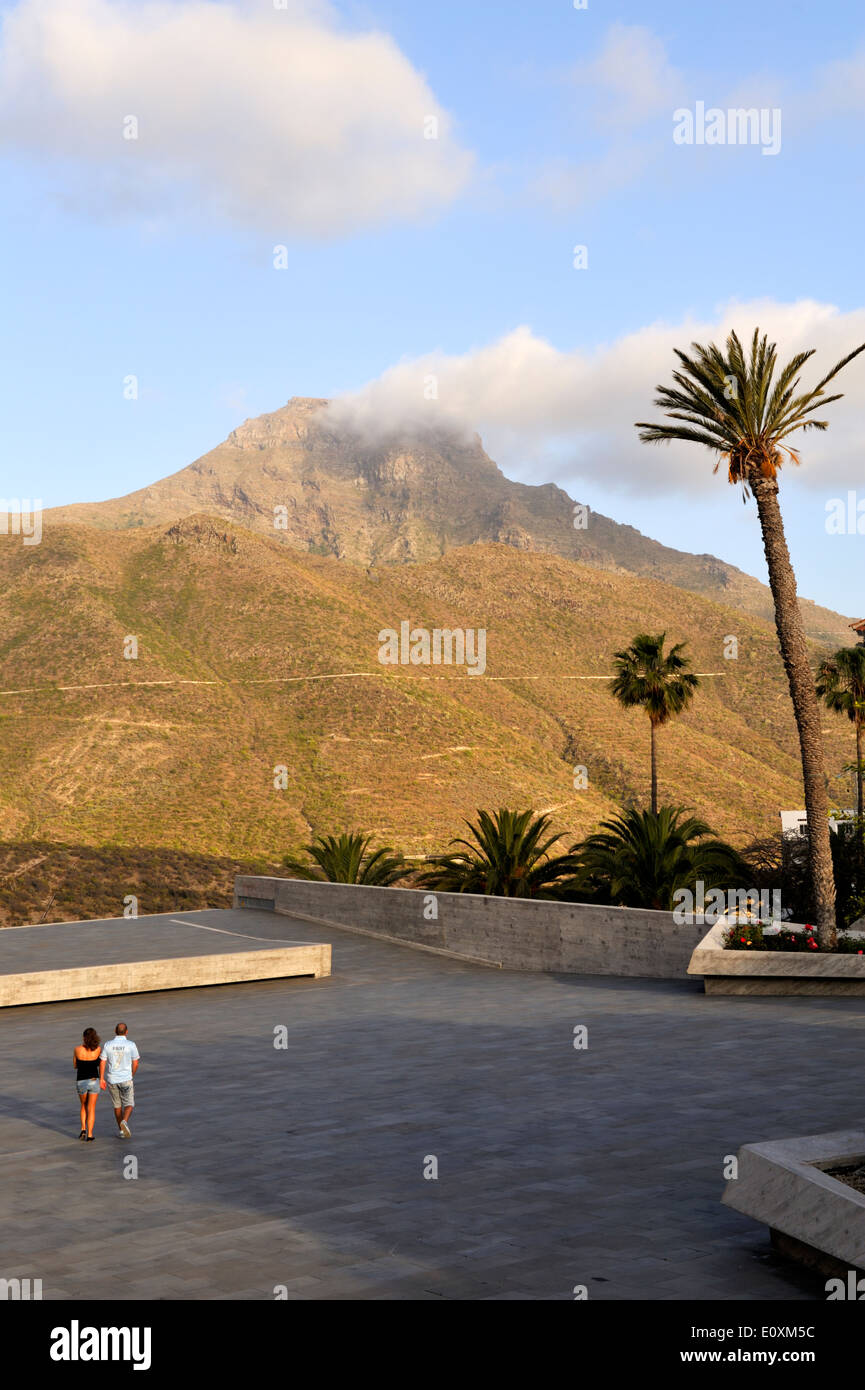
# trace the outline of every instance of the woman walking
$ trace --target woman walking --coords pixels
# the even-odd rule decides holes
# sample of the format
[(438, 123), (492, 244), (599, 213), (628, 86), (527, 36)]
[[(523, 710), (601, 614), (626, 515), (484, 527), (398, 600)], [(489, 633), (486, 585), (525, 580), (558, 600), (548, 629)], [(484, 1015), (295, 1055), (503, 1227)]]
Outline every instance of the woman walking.
[(101, 1048), (101, 1040), (93, 1028), (84, 1029), (82, 1044), (75, 1047), (73, 1054), (73, 1064), (76, 1068), (77, 1089), (80, 1100), (80, 1115), (81, 1129), (78, 1139), (92, 1143), (96, 1104), (99, 1094), (99, 1060)]

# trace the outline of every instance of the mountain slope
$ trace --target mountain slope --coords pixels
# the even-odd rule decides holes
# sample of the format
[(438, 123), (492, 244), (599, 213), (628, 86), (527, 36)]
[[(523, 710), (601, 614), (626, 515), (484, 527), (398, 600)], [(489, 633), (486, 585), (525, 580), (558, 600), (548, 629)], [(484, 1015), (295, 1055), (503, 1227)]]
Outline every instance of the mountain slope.
[[(275, 855), (304, 842), (311, 833), (360, 826), (411, 853), (438, 850), (479, 806), (526, 805), (549, 809), (568, 834), (585, 833), (624, 798), (646, 799), (648, 787), (648, 732), (643, 715), (620, 711), (605, 687), (611, 652), (644, 626), (690, 641), (697, 671), (709, 672), (692, 710), (661, 734), (661, 796), (693, 806), (719, 830), (737, 838), (778, 828), (777, 809), (802, 804), (796, 737), (773, 628), (671, 585), (498, 544), (460, 547), (431, 562), (383, 567), (377, 575), (327, 556), (305, 554), (216, 517), (198, 514), (173, 525), (106, 533), (87, 526), (51, 526), (34, 548), (0, 535), (0, 726), (5, 766), (0, 788), (0, 835), (13, 839), (47, 838), (73, 845), (173, 846), (200, 853), (242, 856)], [(379, 632), (407, 621), (414, 626), (486, 629), (487, 673), (470, 677), (463, 667), (381, 666)], [(848, 722), (826, 715), (827, 750), (833, 774), (851, 757)], [(722, 659), (724, 637), (739, 633), (739, 661)], [(573, 789), (576, 764), (588, 769), (588, 789)], [(275, 768), (287, 768), (287, 788), (274, 788)], [(123, 656), (128, 637), (137, 637), (138, 658)]]
[[(555, 484), (535, 486), (509, 481), (486, 454), (478, 438), (468, 442), (450, 433), (433, 431), (376, 445), (330, 422), (324, 399), (294, 398), (281, 410), (245, 422), (223, 443), (179, 472), (117, 500), (52, 509), (46, 513), (46, 524), (83, 523), (105, 529), (138, 527), (166, 523), (199, 511), (216, 514), (303, 551), (331, 555), (367, 566), (432, 560), (458, 546), (499, 541), (520, 550), (558, 554), (604, 570), (630, 573), (667, 582), (771, 621), (773, 612), (769, 587), (711, 555), (693, 555), (666, 547), (600, 514), (591, 512), (587, 529), (575, 529), (574, 501)], [(849, 620), (803, 599), (806, 630), (816, 641), (836, 646), (850, 642)]]

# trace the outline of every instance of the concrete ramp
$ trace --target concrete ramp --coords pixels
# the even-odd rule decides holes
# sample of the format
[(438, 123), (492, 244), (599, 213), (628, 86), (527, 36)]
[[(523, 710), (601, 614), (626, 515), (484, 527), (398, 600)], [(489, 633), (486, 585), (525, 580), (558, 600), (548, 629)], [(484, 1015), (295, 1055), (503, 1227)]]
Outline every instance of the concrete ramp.
[(42, 925), (0, 929), (0, 1007), (303, 976), (328, 976), (331, 972), (331, 945), (283, 939), (278, 933), (284, 922), (268, 923), (269, 935), (249, 932), (249, 915), (214, 911), (201, 914), (184, 914)]

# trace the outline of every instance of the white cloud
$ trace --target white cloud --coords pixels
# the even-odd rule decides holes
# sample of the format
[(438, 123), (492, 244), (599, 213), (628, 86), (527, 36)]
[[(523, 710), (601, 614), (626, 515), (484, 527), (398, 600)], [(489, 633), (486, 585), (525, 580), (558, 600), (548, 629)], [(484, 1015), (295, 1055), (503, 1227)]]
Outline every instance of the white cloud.
[(644, 140), (631, 139), (627, 141), (618, 141), (598, 158), (577, 163), (561, 159), (547, 161), (530, 181), (528, 188), (529, 196), (558, 211), (581, 208), (588, 203), (599, 202), (627, 187), (646, 174), (651, 162), (657, 157), (657, 147)]
[(580, 87), (595, 89), (597, 96), (597, 119), (602, 123), (620, 127), (635, 127), (660, 114), (666, 114), (674, 108), (683, 86), (683, 77), (669, 62), (663, 42), (646, 27), (625, 25), (617, 21), (607, 31), (603, 46), (595, 59), (574, 69), (573, 78)]
[[(710, 176), (706, 155), (715, 156), (715, 148), (694, 150), (686, 161), (673, 138), (676, 110), (692, 110), (697, 99), (707, 108), (782, 108), (785, 124), (788, 108), (801, 123), (816, 103), (797, 92), (791, 102), (789, 84), (771, 73), (745, 74), (732, 90), (720, 88), (703, 76), (675, 67), (662, 40), (647, 27), (616, 22), (610, 26), (596, 55), (570, 69), (569, 79), (575, 110), (573, 117), (574, 143), (580, 156), (548, 159), (526, 179), (527, 196), (558, 211), (584, 207), (651, 180), (668, 180), (680, 188), (683, 176), (689, 188), (698, 170), (701, 178), (711, 177), (715, 191), (719, 176), (730, 177), (730, 168), (715, 157)], [(840, 79), (830, 74), (823, 82), (858, 80), (861, 88), (865, 62), (845, 67)]]
[[(842, 314), (836, 307), (807, 300), (785, 305), (766, 300), (726, 305), (711, 322), (686, 319), (675, 324), (656, 323), (589, 351), (561, 351), (522, 326), (491, 345), (455, 357), (437, 353), (398, 364), (359, 391), (338, 398), (330, 408), (335, 418), (377, 438), (399, 429), (433, 425), (482, 434), (488, 451), (511, 476), (597, 480), (607, 487), (634, 493), (702, 493), (714, 486), (710, 452), (685, 444), (650, 446), (639, 443), (633, 421), (661, 418), (653, 403), (657, 383), (669, 383), (675, 366), (674, 346), (687, 350), (692, 341), (722, 341), (732, 328), (746, 339), (757, 325), (778, 343), (781, 361), (803, 348), (817, 348), (817, 355), (803, 370), (803, 386), (815, 383), (827, 369), (865, 339), (865, 308)], [(865, 362), (859, 358), (841, 373), (838, 386), (846, 397), (828, 408), (829, 431), (797, 436), (802, 452), (801, 481), (822, 491), (862, 485), (865, 472)]]
[(669, 62), (663, 43), (648, 28), (616, 22), (607, 30), (602, 47), (593, 59), (575, 65), (568, 74), (574, 99), (573, 128), (583, 151), (592, 143), (592, 131), (602, 136), (593, 156), (576, 160), (561, 157), (545, 160), (528, 181), (527, 196), (561, 211), (605, 199), (644, 177), (667, 144), (659, 141), (652, 127), (660, 119), (669, 121), (685, 89), (683, 76)]
[[(816, 74), (813, 90), (809, 93), (806, 103), (806, 114), (815, 122), (824, 119), (830, 119), (838, 114), (855, 113), (861, 114), (865, 108), (865, 47), (861, 47), (848, 58), (823, 65)], [(855, 132), (861, 140), (861, 130)]]
[[(4, 16), (0, 55), (0, 148), (48, 161), (67, 199), (98, 213), (143, 214), (161, 221), (176, 217), (215, 218), (265, 229), (276, 241), (291, 235), (339, 236), (389, 219), (416, 219), (455, 198), (469, 177), (473, 158), (457, 144), (448, 114), (440, 107), (428, 85), (386, 33), (346, 31), (330, 7), (310, 0), (286, 0), (287, 8), (277, 10), (270, 0), (140, 0), (22, 0)], [(126, 116), (138, 119), (138, 139), (123, 139)], [(437, 120), (437, 138), (424, 138), (429, 116)]]

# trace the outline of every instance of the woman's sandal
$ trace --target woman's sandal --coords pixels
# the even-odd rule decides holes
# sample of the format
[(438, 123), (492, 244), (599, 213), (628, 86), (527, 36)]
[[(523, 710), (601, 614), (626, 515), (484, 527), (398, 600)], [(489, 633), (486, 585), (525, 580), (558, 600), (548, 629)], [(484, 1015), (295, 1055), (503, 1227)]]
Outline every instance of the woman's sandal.
[(86, 1140), (86, 1132), (83, 1128), (78, 1135), (79, 1140)]
[(94, 1140), (94, 1136), (90, 1135), (91, 1136), (87, 1136), (86, 1142), (93, 1142)]

